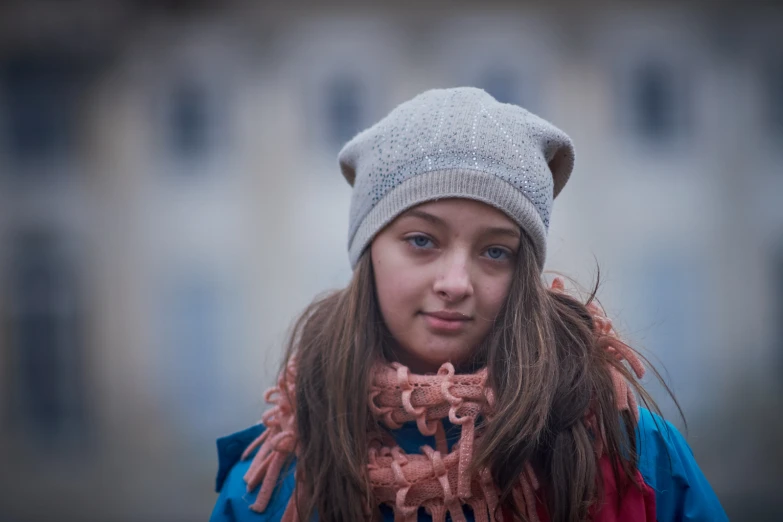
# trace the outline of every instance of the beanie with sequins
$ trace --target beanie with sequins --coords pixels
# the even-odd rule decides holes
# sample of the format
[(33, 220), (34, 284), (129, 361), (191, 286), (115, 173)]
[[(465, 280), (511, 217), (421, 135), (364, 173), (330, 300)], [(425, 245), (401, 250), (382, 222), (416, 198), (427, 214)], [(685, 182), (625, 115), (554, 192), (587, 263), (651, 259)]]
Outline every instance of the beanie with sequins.
[(574, 166), (574, 151), (570, 138), (554, 125), (516, 105), (501, 103), (480, 88), (461, 87), (429, 90), (402, 104), (373, 126), (361, 132), (345, 145), (338, 156), (342, 174), (353, 188), (349, 219), (348, 251), (352, 269), (378, 232), (406, 210), (424, 202), (447, 198), (465, 198), (486, 203), (502, 211), (518, 224), (531, 238), (542, 271), (546, 257), (546, 239), (553, 201), (567, 182)]

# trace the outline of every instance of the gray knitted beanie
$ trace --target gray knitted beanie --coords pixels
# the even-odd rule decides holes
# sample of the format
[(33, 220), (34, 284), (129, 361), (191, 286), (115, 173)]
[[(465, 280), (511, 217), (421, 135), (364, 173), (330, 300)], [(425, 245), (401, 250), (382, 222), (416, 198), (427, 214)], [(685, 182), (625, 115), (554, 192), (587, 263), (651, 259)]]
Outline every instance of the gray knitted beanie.
[(574, 152), (570, 138), (555, 126), (518, 106), (500, 103), (482, 89), (460, 88), (427, 91), (400, 105), (382, 120), (359, 134), (344, 146), (338, 157), (343, 175), (353, 188), (349, 222), (348, 248), (352, 269), (377, 233), (404, 211), (423, 202), (446, 198), (465, 198), (484, 202), (506, 213), (532, 238), (541, 269), (546, 257), (546, 239), (552, 204), (570, 176), (574, 163)]

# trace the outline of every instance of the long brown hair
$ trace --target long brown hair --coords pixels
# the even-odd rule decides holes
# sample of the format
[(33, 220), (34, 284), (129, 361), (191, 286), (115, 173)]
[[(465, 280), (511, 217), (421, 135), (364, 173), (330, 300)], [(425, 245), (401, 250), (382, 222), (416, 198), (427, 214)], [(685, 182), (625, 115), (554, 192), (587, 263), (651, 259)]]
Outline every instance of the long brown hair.
[[(601, 495), (601, 473), (591, 435), (583, 421), (588, 408), (601, 420), (605, 449), (611, 459), (612, 471), (618, 484), (636, 485), (637, 453), (633, 419), (627, 411), (618, 415), (609, 366), (616, 367), (635, 389), (643, 403), (658, 408), (633, 375), (623, 364), (608, 354), (602, 339), (594, 334), (592, 315), (586, 306), (595, 299), (599, 277), (585, 303), (546, 287), (529, 238), (524, 234), (508, 297), (493, 326), (466, 369), (488, 368), (488, 384), (495, 394), (494, 414), (481, 422), (474, 455), (474, 468), (488, 467), (500, 492), (500, 503), (514, 514), (517, 520), (526, 520), (511, 500), (512, 490), (527, 461), (532, 463), (543, 486), (551, 522), (582, 522)], [(366, 473), (369, 433), (377, 427), (366, 402), (372, 367), (379, 358), (392, 359), (390, 336), (378, 306), (369, 248), (361, 257), (347, 287), (316, 299), (295, 322), (282, 365), (282, 373), (292, 360), (296, 361), (295, 404), (299, 440), (296, 469), (297, 510), (301, 521), (310, 520), (315, 512), (323, 522), (363, 520), (378, 516)]]

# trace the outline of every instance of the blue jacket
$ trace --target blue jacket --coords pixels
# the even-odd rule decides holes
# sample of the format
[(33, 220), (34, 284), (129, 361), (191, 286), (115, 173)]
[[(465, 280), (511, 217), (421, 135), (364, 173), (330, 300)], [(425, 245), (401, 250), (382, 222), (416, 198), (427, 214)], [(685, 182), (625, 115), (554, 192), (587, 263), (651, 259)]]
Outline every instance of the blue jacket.
[[(636, 429), (640, 452), (639, 459), (639, 470), (646, 484), (655, 494), (655, 515), (658, 522), (720, 522), (728, 520), (712, 489), (697, 465), (690, 448), (676, 428), (656, 415), (643, 408), (640, 411), (640, 421)], [(257, 514), (248, 507), (254, 502), (258, 489), (248, 493), (243, 479), (252, 459), (241, 461), (240, 457), (245, 448), (265, 430), (261, 424), (217, 440), (219, 463), (216, 484), (216, 489), (220, 494), (210, 518), (210, 522), (272, 522), (280, 520), (294, 488), (293, 473), (281, 473), (282, 480), (274, 493), (265, 512)], [(434, 438), (422, 435), (413, 422), (394, 432), (397, 443), (408, 453), (418, 453), (421, 446), (427, 444), (434, 447)], [(450, 445), (457, 441), (460, 433), (447, 429)], [(394, 521), (391, 509), (383, 508), (384, 521)], [(430, 522), (431, 518), (422, 511), (418, 520)], [(470, 513), (466, 509), (466, 514), (471, 522)], [(289, 471), (296, 467), (293, 462)]]

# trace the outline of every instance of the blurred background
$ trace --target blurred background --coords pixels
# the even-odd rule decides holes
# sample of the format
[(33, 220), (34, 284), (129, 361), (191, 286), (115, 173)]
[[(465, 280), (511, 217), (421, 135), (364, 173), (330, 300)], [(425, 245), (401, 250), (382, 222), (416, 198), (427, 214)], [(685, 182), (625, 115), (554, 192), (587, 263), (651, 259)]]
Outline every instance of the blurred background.
[[(658, 365), (684, 408), (691, 447), (733, 521), (782, 521), (783, 513), (783, 5), (762, 1), (592, 2), (541, 1), (335, 2), (136, 0), (2, 0), (0, 12), (0, 521), (206, 521), (215, 500), (216, 438), (256, 423), (264, 409), (262, 391), (271, 384), (291, 320), (318, 292), (343, 286), (351, 276), (345, 245), (350, 189), (339, 173), (335, 157), (342, 143), (401, 103), (428, 87), (481, 86), (502, 101), (521, 104), (569, 132), (577, 146), (576, 172), (555, 205), (547, 268), (564, 272), (589, 288), (601, 267), (600, 299), (624, 336)], [(670, 420), (684, 426), (658, 384), (646, 379)]]

